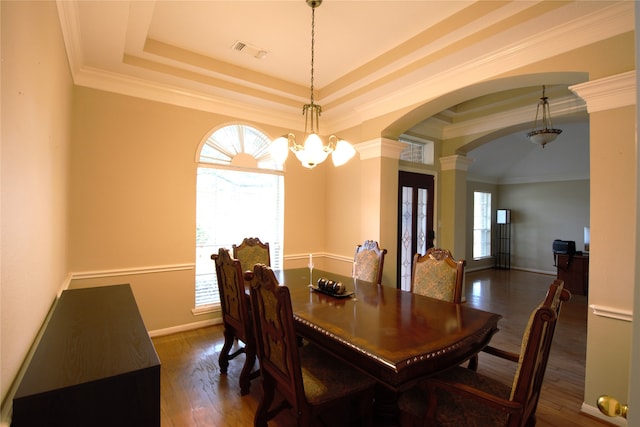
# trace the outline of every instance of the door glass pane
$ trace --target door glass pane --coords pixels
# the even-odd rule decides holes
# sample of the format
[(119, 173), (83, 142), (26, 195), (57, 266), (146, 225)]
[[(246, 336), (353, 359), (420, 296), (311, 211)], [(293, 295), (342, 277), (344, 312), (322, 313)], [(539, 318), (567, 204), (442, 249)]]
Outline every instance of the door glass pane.
[(413, 187), (402, 187), (402, 211), (401, 244), (401, 253), (400, 272), (401, 284), (400, 288), (404, 290), (409, 290), (410, 286), (412, 269), (412, 256), (413, 258), (412, 248), (413, 232), (412, 234), (413, 220)]
[(418, 191), (418, 201), (417, 212), (418, 216), (417, 225), (417, 252), (421, 254), (425, 254), (427, 247), (427, 231), (426, 227), (427, 223), (426, 221), (428, 204), (427, 197), (427, 189), (419, 188)]

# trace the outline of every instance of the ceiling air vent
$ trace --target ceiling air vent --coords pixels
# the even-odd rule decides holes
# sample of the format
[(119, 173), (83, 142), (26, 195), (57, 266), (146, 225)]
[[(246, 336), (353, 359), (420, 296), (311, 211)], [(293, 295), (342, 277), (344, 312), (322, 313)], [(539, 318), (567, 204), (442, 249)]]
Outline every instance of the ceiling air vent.
[(254, 57), (255, 58), (262, 59), (267, 56), (268, 51), (246, 43), (240, 41), (236, 41), (231, 48), (236, 51), (241, 52)]

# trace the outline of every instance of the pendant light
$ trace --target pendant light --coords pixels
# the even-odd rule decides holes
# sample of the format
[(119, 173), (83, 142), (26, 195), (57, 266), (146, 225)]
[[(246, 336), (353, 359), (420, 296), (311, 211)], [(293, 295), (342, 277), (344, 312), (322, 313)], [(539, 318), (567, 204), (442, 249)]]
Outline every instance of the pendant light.
[(355, 154), (355, 149), (350, 143), (331, 134), (326, 145), (319, 136), (319, 118), (323, 108), (314, 102), (314, 76), (315, 32), (315, 9), (322, 4), (322, 0), (305, 0), (312, 9), (311, 42), (311, 68), (310, 91), (310, 103), (304, 105), (302, 111), (305, 118), (305, 131), (306, 139), (304, 144), (297, 144), (295, 135), (291, 133), (278, 138), (271, 143), (271, 155), (278, 164), (283, 164), (287, 157), (289, 151), (293, 152), (304, 167), (311, 169), (325, 161), (330, 153), (335, 166), (341, 166), (350, 160)]

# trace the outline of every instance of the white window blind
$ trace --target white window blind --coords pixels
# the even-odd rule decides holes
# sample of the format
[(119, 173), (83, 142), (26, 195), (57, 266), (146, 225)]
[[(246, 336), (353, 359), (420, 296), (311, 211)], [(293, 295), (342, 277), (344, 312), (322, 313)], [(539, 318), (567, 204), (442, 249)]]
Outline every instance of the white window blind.
[(491, 193), (481, 192), (474, 192), (474, 220), (473, 243), (473, 258), (476, 259), (491, 256)]

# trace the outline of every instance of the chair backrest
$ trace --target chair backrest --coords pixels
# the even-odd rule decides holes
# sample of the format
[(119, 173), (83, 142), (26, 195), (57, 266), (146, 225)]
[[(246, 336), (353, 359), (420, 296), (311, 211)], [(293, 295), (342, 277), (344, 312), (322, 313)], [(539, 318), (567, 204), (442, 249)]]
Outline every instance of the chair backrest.
[(215, 263), (217, 279), (223, 317), (223, 322), (235, 330), (236, 336), (245, 343), (247, 342), (247, 337), (252, 338), (252, 324), (249, 314), (249, 310), (242, 270), (240, 263), (237, 259), (232, 259), (227, 248), (220, 248), (217, 255), (215, 253), (211, 256)]
[(269, 266), (271, 265), (270, 260), (269, 242), (262, 243), (259, 238), (250, 237), (248, 238), (244, 238), (240, 245), (232, 244), (233, 257), (239, 260), (242, 268), (242, 272), (253, 271), (254, 265), (260, 263)]
[(275, 387), (292, 406), (295, 414), (299, 412), (301, 407), (306, 404), (300, 359), (289, 290), (286, 286), (280, 286), (272, 269), (262, 264), (255, 264), (250, 292), (257, 351), (263, 381)]
[(522, 420), (530, 419), (531, 414), (535, 413), (547, 364), (554, 333), (562, 303), (569, 300), (571, 296), (570, 292), (564, 288), (564, 282), (556, 279), (550, 286), (544, 301), (541, 305), (532, 312), (522, 340), (520, 356), (513, 383), (511, 395), (511, 400), (520, 403), (523, 407)]
[(455, 303), (460, 303), (462, 298), (462, 289), (464, 273), (465, 260), (460, 260), (456, 261), (449, 250), (438, 248), (430, 248), (424, 255), (414, 254), (411, 285), (411, 291), (423, 295)]
[(361, 245), (357, 245), (356, 248), (354, 258), (354, 269), (353, 273), (355, 278), (373, 283), (380, 284), (382, 277), (384, 262), (384, 258), (388, 250), (380, 248), (377, 241), (367, 240)]

